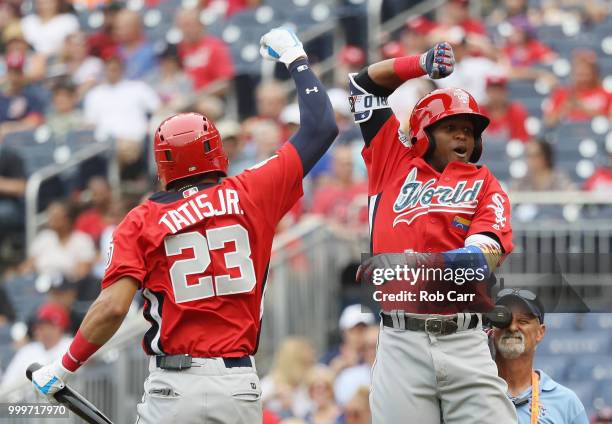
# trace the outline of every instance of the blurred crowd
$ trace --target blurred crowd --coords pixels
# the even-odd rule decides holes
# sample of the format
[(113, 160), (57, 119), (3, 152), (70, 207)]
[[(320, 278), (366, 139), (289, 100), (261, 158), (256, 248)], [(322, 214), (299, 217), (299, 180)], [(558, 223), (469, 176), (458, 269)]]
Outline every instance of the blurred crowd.
[[(159, 188), (150, 175), (150, 134), (160, 121), (173, 113), (196, 110), (215, 121), (230, 159), (231, 176), (269, 157), (299, 127), (299, 110), (283, 74), (277, 68), (274, 79), (246, 78), (240, 74), (235, 46), (206, 28), (212, 14), (219, 23), (272, 3), (265, 0), (144, 0), (140, 9), (107, 0), (0, 0), (0, 171), (0, 254), (5, 264), (4, 284), (0, 284), (0, 332), (12, 322), (29, 318), (29, 326), (9, 335), (19, 350), (14, 360), (22, 361), (63, 350), (64, 334), (73, 334), (89, 304), (97, 295), (112, 231), (127, 211)], [(389, 100), (404, 126), (417, 99), (436, 87), (458, 86), (472, 92), (492, 121), (485, 134), (485, 147), (518, 145), (523, 166), (501, 178), (511, 191), (556, 191), (579, 190), (612, 194), (612, 137), (608, 136), (590, 170), (576, 177), (558, 164), (565, 163), (562, 133), (569, 127), (589, 126), (586, 137), (609, 134), (612, 115), (612, 48), (609, 35), (612, 28), (612, 3), (598, 0), (507, 0), (487, 1), (451, 0), (427, 15), (410, 17), (401, 28), (382, 34), (380, 49), (367, 45), (364, 21), (365, 8), (340, 16), (346, 41), (336, 55), (332, 72), (324, 75), (340, 132), (332, 148), (314, 168), (306, 181), (305, 196), (282, 221), (279, 232), (293, 225), (307, 215), (321, 216), (342, 237), (366, 236), (368, 219), (366, 174), (360, 155), (363, 141), (348, 106), (347, 73), (359, 71), (375, 57), (388, 58), (423, 52), (444, 39), (453, 45), (458, 65), (451, 77), (434, 82), (424, 78), (406, 82)], [(280, 348), (272, 370), (263, 383), (269, 422), (293, 423), (369, 423), (367, 388), (376, 339), (373, 321), (355, 323), (349, 312), (339, 320), (345, 339), (317, 365), (316, 355), (305, 339), (287, 339)], [(61, 150), (79, 131), (90, 135), (91, 143), (114, 142), (114, 157), (120, 169), (121, 188), (113, 187), (106, 176), (108, 161), (90, 161), (80, 167), (76, 183), (45, 189), (42, 203), (48, 222), (26, 249), (24, 245), (24, 194), (30, 170), (28, 149), (19, 149), (19, 136), (39, 137), (43, 130), (53, 147), (54, 162), (60, 162)], [(163, 20), (172, 22), (180, 37), (153, 36), (142, 11), (163, 7), (167, 3), (177, 4)], [(24, 318), (11, 297), (12, 293), (28, 297), (18, 288), (31, 283), (43, 305)], [(552, 211), (523, 204), (515, 219), (560, 218), (556, 206)], [(383, 1), (383, 21), (421, 1)], [(324, 60), (327, 49), (308, 44), (307, 49), (314, 63)], [(0, 367), (8, 378), (12, 372), (6, 368), (13, 351), (0, 356)], [(556, 44), (543, 35), (550, 29), (562, 29)], [(580, 34), (588, 32), (596, 42), (576, 42)], [(97, 11), (103, 20), (93, 28), (90, 18)], [(339, 11), (360, 1), (338, 1)], [(521, 96), (517, 87), (529, 87), (529, 97)]]

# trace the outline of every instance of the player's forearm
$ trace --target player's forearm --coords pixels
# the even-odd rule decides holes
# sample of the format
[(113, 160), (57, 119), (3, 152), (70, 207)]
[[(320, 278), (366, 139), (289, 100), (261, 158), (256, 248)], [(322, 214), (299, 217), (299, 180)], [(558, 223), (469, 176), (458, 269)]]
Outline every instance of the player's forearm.
[(416, 78), (427, 74), (421, 67), (419, 63), (419, 55), (394, 59), (390, 59), (375, 63), (368, 67), (368, 74), (371, 80), (377, 85), (383, 88), (393, 91), (409, 79)]
[(115, 334), (126, 316), (134, 296), (138, 288), (138, 282), (130, 277), (124, 277), (102, 291), (87, 313), (75, 337), (68, 350), (62, 359), (62, 366), (73, 373), (84, 363), (103, 345)]
[(305, 176), (332, 144), (338, 133), (334, 112), (324, 86), (313, 73), (306, 59), (298, 59), (289, 66), (289, 71), (295, 82), (300, 112), (300, 127), (290, 140), (296, 149), (301, 159), (304, 170)]

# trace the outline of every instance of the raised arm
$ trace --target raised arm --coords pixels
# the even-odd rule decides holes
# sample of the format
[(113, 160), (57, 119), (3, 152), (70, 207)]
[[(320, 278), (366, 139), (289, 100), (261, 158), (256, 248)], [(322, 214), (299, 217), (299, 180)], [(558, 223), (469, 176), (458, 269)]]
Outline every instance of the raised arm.
[(300, 126), (297, 132), (291, 137), (290, 142), (296, 149), (300, 157), (305, 176), (331, 145), (338, 133), (333, 110), (325, 88), (311, 70), (301, 42), (293, 32), (282, 27), (272, 30), (261, 38), (261, 53), (266, 58), (284, 63), (288, 68), (290, 74), (295, 82), (300, 112)]

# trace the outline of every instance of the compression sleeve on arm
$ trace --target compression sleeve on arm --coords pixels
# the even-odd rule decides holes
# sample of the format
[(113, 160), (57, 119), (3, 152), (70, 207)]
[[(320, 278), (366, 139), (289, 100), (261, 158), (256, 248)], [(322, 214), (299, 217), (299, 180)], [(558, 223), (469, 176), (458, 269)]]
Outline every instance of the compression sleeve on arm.
[(297, 150), (301, 160), (305, 176), (333, 143), (338, 133), (334, 112), (324, 86), (313, 73), (306, 59), (298, 59), (289, 66), (289, 71), (295, 82), (300, 112), (300, 126), (298, 130), (289, 140)]
[(452, 250), (442, 253), (445, 268), (449, 268), (455, 270), (460, 268), (473, 270), (482, 269), (486, 278), (493, 272), (496, 267), (498, 262), (502, 255), (501, 247), (497, 241), (485, 235), (480, 234), (476, 234), (467, 238), (464, 247)]

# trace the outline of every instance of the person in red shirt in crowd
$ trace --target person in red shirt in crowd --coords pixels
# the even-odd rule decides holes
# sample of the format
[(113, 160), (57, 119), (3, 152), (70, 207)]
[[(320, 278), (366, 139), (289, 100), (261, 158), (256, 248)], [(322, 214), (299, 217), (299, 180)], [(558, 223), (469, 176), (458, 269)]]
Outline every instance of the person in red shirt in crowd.
[(182, 61), (185, 72), (192, 78), (195, 90), (205, 89), (213, 94), (222, 94), (226, 91), (229, 82), (234, 76), (234, 67), (229, 49), (221, 40), (205, 33), (205, 29), (199, 18), (199, 13), (189, 9), (180, 9), (176, 15), (176, 23), (183, 35), (183, 39), (178, 46), (179, 56)]
[(469, 5), (469, 0), (452, 0), (445, 4), (443, 11), (443, 15), (439, 21), (446, 27), (460, 26), (464, 30), (466, 34), (476, 34), (486, 36), (486, 29), (483, 23), (479, 20), (470, 16)]
[(556, 58), (556, 54), (547, 46), (537, 39), (535, 28), (530, 23), (526, 16), (514, 16), (507, 21), (512, 25), (512, 30), (505, 42), (502, 52), (501, 60), (508, 68), (512, 78), (536, 78), (542, 75), (542, 71), (531, 69), (534, 65), (543, 64), (549, 64)]
[(525, 127), (525, 123), (528, 116), (528, 112), (520, 103), (510, 100), (508, 96), (507, 77), (503, 76), (488, 76), (486, 79), (486, 87), (487, 101), (481, 108), (482, 112), (490, 119), (490, 123), (485, 132), (489, 142), (493, 139), (506, 141), (515, 140), (519, 140), (526, 143), (529, 139), (529, 135)]
[(83, 232), (91, 236), (91, 237), (97, 245), (103, 232), (107, 226), (105, 217), (111, 205), (112, 197), (111, 187), (106, 179), (102, 177), (94, 177), (89, 180), (88, 188), (91, 198), (91, 207), (79, 214), (75, 223), (75, 230)]
[(367, 181), (356, 181), (353, 176), (353, 153), (351, 147), (344, 145), (337, 145), (333, 151), (332, 166), (332, 173), (330, 180), (314, 192), (312, 204), (312, 213), (323, 216), (338, 224), (363, 226), (368, 221), (367, 204)]
[(545, 111), (544, 122), (547, 127), (553, 127), (561, 121), (577, 122), (589, 120), (598, 115), (610, 115), (612, 111), (612, 93), (606, 90), (601, 83), (599, 69), (597, 62), (597, 55), (594, 51), (585, 49), (574, 52), (572, 62), (571, 84), (555, 90), (550, 97), (548, 106)]
[(419, 17), (407, 19), (404, 30), (401, 35), (400, 40), (404, 50), (402, 54), (395, 55), (392, 57), (398, 57), (405, 55), (416, 54), (425, 50), (429, 47), (430, 43), (428, 37), (429, 33), (436, 28), (436, 23), (422, 16)]
[(262, 2), (261, 0), (202, 0), (201, 4), (204, 9), (208, 9), (220, 12), (224, 15), (225, 18), (228, 18), (237, 13), (245, 9), (258, 7)]
[(350, 45), (345, 45), (340, 51), (338, 55), (334, 75), (334, 86), (338, 87), (342, 87), (345, 85), (346, 75), (354, 72), (358, 72), (363, 66), (365, 64), (366, 56), (364, 50), (358, 46)]
[(87, 41), (91, 54), (104, 59), (115, 55), (118, 48), (118, 43), (113, 36), (115, 29), (117, 14), (124, 8), (120, 2), (112, 2), (103, 7), (103, 24), (99, 31), (94, 32), (90, 34)]
[(594, 173), (586, 180), (583, 186), (583, 190), (591, 192), (606, 193), (612, 193), (612, 152), (608, 152), (608, 162), (607, 164), (596, 169)]

